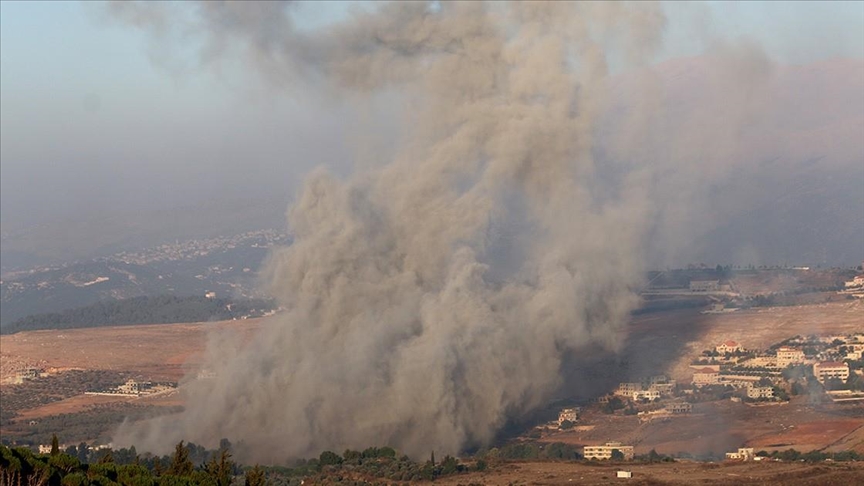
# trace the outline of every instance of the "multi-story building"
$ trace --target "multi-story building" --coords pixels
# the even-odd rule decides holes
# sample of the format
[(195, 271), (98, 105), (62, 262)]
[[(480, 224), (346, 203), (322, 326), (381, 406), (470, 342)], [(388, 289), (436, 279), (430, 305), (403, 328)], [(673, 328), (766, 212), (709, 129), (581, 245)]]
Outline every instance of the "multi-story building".
[(680, 402), (678, 403), (672, 403), (666, 406), (666, 411), (673, 414), (690, 413), (692, 410), (692, 404), (685, 402)]
[(608, 442), (604, 445), (596, 446), (585, 446), (583, 449), (583, 455), (585, 459), (611, 459), (613, 451), (616, 450), (620, 451), (626, 461), (634, 458), (634, 447), (623, 445), (619, 442)]
[(727, 460), (752, 460), (755, 456), (753, 448), (740, 448), (735, 452), (730, 452), (725, 454)]
[(768, 387), (752, 386), (747, 388), (747, 397), (753, 399), (774, 398), (774, 392), (773, 387)]
[(561, 426), (563, 422), (568, 421), (574, 424), (578, 419), (578, 409), (572, 408), (565, 408), (560, 411), (558, 419), (558, 425)]
[(641, 383), (625, 383), (621, 382), (618, 387), (614, 393), (617, 395), (630, 397), (636, 392), (642, 391), (643, 388)]
[(849, 377), (849, 367), (847, 363), (843, 362), (820, 362), (813, 365), (813, 371), (814, 375), (820, 383), (824, 384), (827, 379), (836, 378), (845, 382)]
[(692, 382), (694, 386), (699, 387), (707, 385), (714, 385), (720, 383), (720, 375), (718, 371), (710, 368), (703, 368), (694, 372)]
[(777, 367), (784, 368), (792, 364), (804, 363), (804, 354), (801, 349), (783, 346), (777, 349)]

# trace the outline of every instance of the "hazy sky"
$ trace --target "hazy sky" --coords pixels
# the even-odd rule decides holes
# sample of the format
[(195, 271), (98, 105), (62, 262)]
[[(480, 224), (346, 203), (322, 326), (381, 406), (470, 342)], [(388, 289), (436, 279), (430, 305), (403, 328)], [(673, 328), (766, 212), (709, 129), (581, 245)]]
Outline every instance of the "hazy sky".
[[(212, 70), (196, 70), (190, 53), (154, 49), (144, 33), (110, 19), (96, 2), (4, 2), (0, 3), (0, 112), (2, 127), (0, 198), (4, 223), (64, 218), (101, 210), (121, 211), (171, 207), (213, 199), (289, 195), (310, 168), (322, 163), (347, 166), (351, 151), (344, 136), (354, 121), (337, 106), (271, 95), (229, 64), (219, 76)], [(759, 42), (774, 59), (788, 63), (805, 63), (832, 57), (864, 57), (864, 2), (712, 2), (700, 4), (682, 2), (665, 5), (669, 17), (664, 58), (699, 54), (711, 37), (730, 38), (747, 37)], [(350, 5), (338, 2), (302, 3), (295, 10), (297, 25), (310, 30), (346, 16)]]

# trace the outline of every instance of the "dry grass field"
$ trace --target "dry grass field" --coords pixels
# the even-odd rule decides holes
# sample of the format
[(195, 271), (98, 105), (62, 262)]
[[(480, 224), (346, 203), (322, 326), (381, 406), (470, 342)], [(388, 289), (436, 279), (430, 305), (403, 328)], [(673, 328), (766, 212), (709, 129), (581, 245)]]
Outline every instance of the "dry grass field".
[(129, 372), (156, 381), (178, 381), (185, 373), (184, 366), (204, 349), (207, 332), (212, 329), (231, 328), (250, 336), (257, 328), (261, 322), (257, 319), (210, 323), (126, 326), (54, 331), (36, 331), (0, 336), (0, 360), (18, 365), (0, 367), (0, 380), (6, 384), (18, 369), (27, 366), (40, 366), (47, 369), (88, 369), (111, 370)]
[[(598, 485), (617, 484), (640, 485), (685, 485), (700, 484), (723, 485), (839, 486), (848, 486), (864, 483), (864, 463), (809, 464), (772, 462), (724, 463), (719, 464), (683, 461), (672, 463), (648, 464), (599, 464), (595, 465), (567, 462), (528, 462), (500, 464), (488, 471), (440, 478), (434, 483), (444, 485), (468, 485), (473, 484), (496, 485), (570, 485), (577, 484)], [(618, 479), (615, 475), (618, 470), (632, 471), (632, 479)]]

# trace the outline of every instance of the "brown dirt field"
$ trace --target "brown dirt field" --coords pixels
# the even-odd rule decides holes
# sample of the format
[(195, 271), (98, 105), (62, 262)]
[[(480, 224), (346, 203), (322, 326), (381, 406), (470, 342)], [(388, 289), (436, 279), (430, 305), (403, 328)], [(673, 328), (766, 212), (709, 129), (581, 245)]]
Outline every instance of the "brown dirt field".
[[(558, 485), (587, 484), (594, 485), (617, 484), (652, 485), (680, 485), (703, 484), (726, 485), (823, 485), (827, 486), (861, 484), (864, 479), (864, 463), (829, 463), (819, 464), (763, 462), (709, 464), (687, 461), (673, 463), (651, 464), (602, 464), (592, 465), (580, 463), (554, 462), (529, 462), (500, 464), (485, 472), (456, 475), (437, 479), (436, 484), (448, 485), (467, 484), (502, 485)], [(631, 479), (618, 479), (615, 474), (619, 470), (632, 471), (633, 475)]]
[(151, 396), (134, 397), (92, 395), (80, 395), (24, 411), (15, 418), (16, 422), (27, 421), (53, 415), (66, 414), (72, 414), (92, 409), (95, 406), (107, 406), (119, 404), (133, 404), (159, 406), (166, 407), (184, 405), (179, 392), (175, 391), (169, 393)]
[(608, 415), (593, 410), (584, 414), (579, 424), (595, 427), (555, 433), (543, 437), (542, 442), (562, 442), (579, 446), (599, 444), (614, 440), (635, 446), (636, 454), (642, 454), (654, 449), (663, 454), (678, 454), (685, 452), (699, 456), (723, 453), (744, 446), (771, 451), (793, 448), (800, 451), (829, 449), (837, 451), (851, 449), (864, 453), (864, 407), (827, 405), (819, 409), (807, 405), (805, 398), (797, 398), (789, 404), (755, 407), (729, 401), (695, 404), (694, 413), (641, 423), (636, 416)]
[[(33, 362), (49, 368), (72, 368), (129, 371), (156, 381), (177, 381), (185, 374), (184, 365), (190, 358), (204, 350), (208, 330), (231, 327), (248, 336), (260, 326), (259, 319), (209, 323), (126, 326), (50, 331), (35, 331), (0, 336), (0, 347), (3, 361), (22, 361)], [(11, 367), (3, 367), (3, 373), (15, 373)], [(0, 376), (4, 383), (10, 376)]]
[(49, 404), (22, 412), (16, 417), (16, 421), (20, 422), (52, 415), (75, 413), (89, 409), (95, 405), (108, 405), (122, 403), (128, 403), (134, 400), (134, 397), (117, 397), (85, 395), (80, 395), (71, 398)]

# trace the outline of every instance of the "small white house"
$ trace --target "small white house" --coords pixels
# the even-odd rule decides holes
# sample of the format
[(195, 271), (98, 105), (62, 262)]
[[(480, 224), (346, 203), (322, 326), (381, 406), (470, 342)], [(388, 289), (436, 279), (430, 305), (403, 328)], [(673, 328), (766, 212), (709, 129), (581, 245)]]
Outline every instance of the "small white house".
[(628, 471), (621, 470), (617, 471), (617, 478), (632, 478), (632, 471)]

